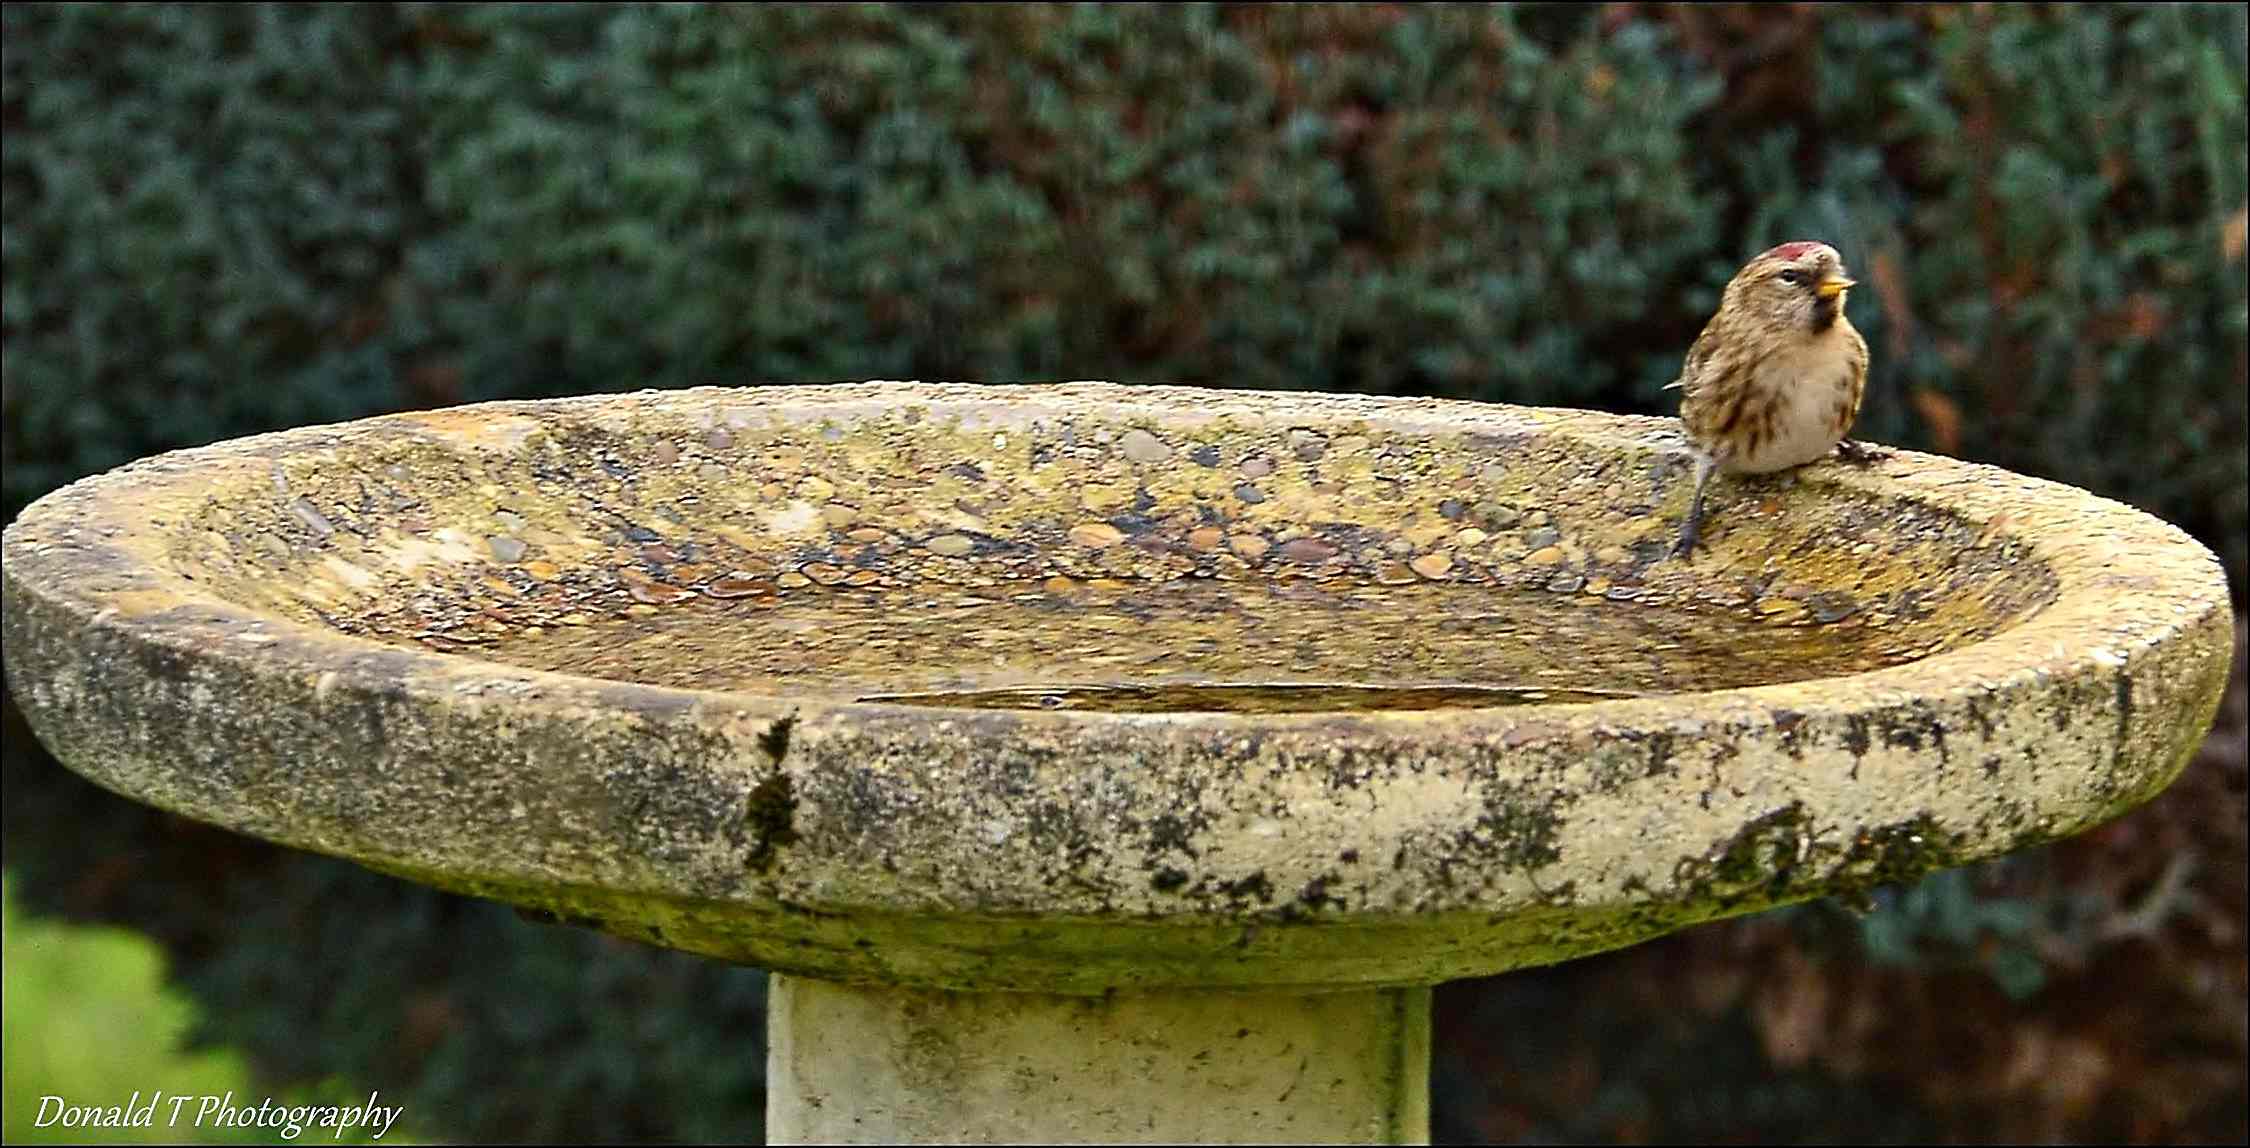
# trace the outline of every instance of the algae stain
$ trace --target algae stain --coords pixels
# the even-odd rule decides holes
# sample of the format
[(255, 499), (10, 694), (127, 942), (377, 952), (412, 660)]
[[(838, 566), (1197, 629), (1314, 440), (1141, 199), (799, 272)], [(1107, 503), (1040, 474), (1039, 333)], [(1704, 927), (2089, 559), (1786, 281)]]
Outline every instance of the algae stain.
[(1865, 887), (1902, 884), (1934, 871), (1961, 864), (1957, 836), (1943, 829), (1932, 815), (1922, 814), (1909, 819), (1859, 834), (1832, 878)]
[(754, 786), (748, 795), (746, 821), (752, 835), (752, 843), (744, 865), (754, 872), (764, 872), (770, 867), (778, 850), (797, 841), (799, 837), (792, 824), (798, 803), (794, 790), (794, 784), (789, 775), (776, 768)]
[(1561, 855), (1558, 846), (1563, 821), (1552, 804), (1540, 801), (1525, 784), (1497, 786), (1487, 798), (1484, 811), (1477, 821), (1477, 828), (1484, 831), (1484, 845), (1508, 868), (1526, 872), (1539, 869), (1558, 861)]
[(1750, 893), (1778, 899), (1791, 890), (1809, 857), (1809, 818), (1801, 801), (1795, 801), (1749, 821), (1721, 848), (1709, 856), (1683, 858), (1677, 870), (1683, 884), (1693, 884), (1698, 894), (1734, 900)]
[(1229, 882), (1221, 883), (1217, 888), (1220, 893), (1239, 902), (1246, 902), (1253, 899), (1261, 903), (1271, 903), (1274, 893), (1273, 886), (1265, 871), (1261, 869), (1245, 877)]
[(757, 736), (758, 747), (771, 761), (771, 769), (752, 788), (747, 796), (744, 822), (752, 840), (744, 867), (754, 872), (763, 872), (770, 868), (778, 850), (799, 840), (793, 823), (798, 804), (793, 780), (781, 767), (790, 746), (797, 715), (793, 712), (776, 720)]
[(777, 720), (758, 736), (758, 744), (777, 767), (787, 754), (797, 717), (793, 713)]

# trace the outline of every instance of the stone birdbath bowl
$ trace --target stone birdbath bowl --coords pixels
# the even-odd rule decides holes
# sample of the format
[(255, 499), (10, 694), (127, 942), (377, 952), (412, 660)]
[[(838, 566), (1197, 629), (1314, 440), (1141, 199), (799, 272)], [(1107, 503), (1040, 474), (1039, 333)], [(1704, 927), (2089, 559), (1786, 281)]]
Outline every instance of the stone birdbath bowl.
[(1673, 420), (1450, 402), (1087, 384), (1001, 387), (877, 383), (653, 393), (474, 406), (282, 432), (154, 457), (51, 493), (5, 531), (7, 677), (39, 736), (69, 766), (114, 791), (193, 818), (627, 938), (770, 969), (771, 1140), (1407, 1140), (1426, 1139), (1430, 985), (1611, 950), (1709, 919), (1914, 877), (2084, 830), (2149, 798), (2175, 777), (2215, 713), (2232, 637), (2227, 589), (2215, 559), (2178, 530), (2116, 502), (1986, 467), (1904, 452), (1869, 469), (1820, 463), (1790, 479), (1720, 483), (1706, 550), (1669, 556), (1691, 482)]

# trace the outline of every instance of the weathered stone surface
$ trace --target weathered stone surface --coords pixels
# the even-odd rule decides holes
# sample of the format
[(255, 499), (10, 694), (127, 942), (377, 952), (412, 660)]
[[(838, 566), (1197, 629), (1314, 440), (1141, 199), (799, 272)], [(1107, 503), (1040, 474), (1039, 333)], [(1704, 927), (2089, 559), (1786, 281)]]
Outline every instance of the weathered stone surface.
[(767, 1142), (772, 1144), (1061, 1143), (1411, 1144), (1428, 1142), (1429, 988), (1308, 994), (1236, 993), (1122, 993), (1107, 997), (868, 989), (782, 975), (771, 983)]
[[(2232, 634), (2219, 566), (2180, 531), (2113, 502), (1995, 469), (1906, 452), (1867, 470), (1824, 462), (1785, 484), (1719, 481), (1705, 550), (1686, 563), (1667, 554), (1690, 483), (1672, 421), (1434, 401), (1106, 386), (868, 385), (716, 389), (476, 406), (283, 432), (148, 459), (48, 495), (7, 528), (0, 574), (9, 682), (39, 736), (70, 766), (109, 788), (194, 818), (651, 942), (809, 976), (913, 986), (1084, 994), (1170, 987), (1336, 990), (1418, 985), (1572, 958), (1708, 919), (1958, 864), (2088, 828), (2161, 790), (2210, 722)], [(1519, 534), (1457, 556), (1438, 581), (1386, 584), (1401, 540), (1507, 530), (1526, 507), (1565, 541), (1530, 564)], [(1669, 680), (1630, 658), (1642, 633), (1714, 649), (1677, 651)], [(1253, 503), (1206, 459), (1266, 459)], [(1178, 456), (1153, 465), (1101, 444), (1141, 430)], [(1519, 641), (1478, 640), (1496, 616)], [(528, 544), (504, 563), (489, 538)]]

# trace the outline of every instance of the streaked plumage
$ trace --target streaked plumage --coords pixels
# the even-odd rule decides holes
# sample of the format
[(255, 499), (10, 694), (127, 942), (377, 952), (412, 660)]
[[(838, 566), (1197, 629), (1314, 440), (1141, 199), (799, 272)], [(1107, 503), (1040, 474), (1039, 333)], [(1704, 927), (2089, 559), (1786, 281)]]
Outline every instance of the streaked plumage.
[(1824, 243), (1796, 242), (1780, 245), (1752, 259), (1727, 283), (1719, 308), (1688, 352), (1680, 378), (1667, 387), (1682, 390), (1680, 417), (1697, 458), (1695, 490), (1675, 554), (1690, 554), (1699, 541), (1705, 489), (1712, 473), (1765, 474), (1805, 465), (1839, 448), (1854, 462), (1880, 457), (1846, 438), (1857, 416), (1867, 377), (1868, 348), (1843, 312), (1850, 285), (1838, 252)]

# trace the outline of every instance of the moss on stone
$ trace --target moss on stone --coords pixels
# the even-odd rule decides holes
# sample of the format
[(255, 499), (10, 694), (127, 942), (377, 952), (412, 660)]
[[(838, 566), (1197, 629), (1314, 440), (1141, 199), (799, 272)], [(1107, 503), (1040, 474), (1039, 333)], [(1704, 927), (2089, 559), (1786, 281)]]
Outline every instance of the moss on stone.
[(776, 768), (764, 776), (751, 790), (747, 798), (745, 819), (751, 834), (751, 845), (744, 864), (752, 871), (763, 872), (770, 867), (778, 850), (800, 840), (793, 823), (798, 805), (792, 778), (786, 773)]

